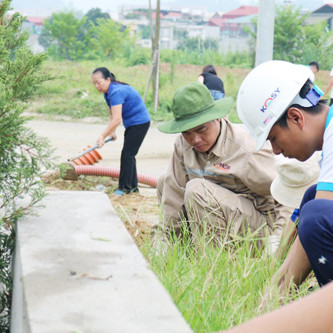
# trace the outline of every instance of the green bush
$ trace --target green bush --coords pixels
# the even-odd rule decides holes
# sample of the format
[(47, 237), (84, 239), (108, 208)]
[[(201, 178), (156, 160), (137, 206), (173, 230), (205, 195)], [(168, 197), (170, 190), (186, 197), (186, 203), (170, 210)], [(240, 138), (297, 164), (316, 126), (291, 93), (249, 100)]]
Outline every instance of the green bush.
[[(17, 13), (10, 15), (6, 14), (10, 8), (10, 0), (2, 0), (0, 7), (0, 67), (1, 71), (0, 80), (0, 205), (1, 212), (0, 223), (0, 280), (1, 284), (0, 293), (0, 332), (9, 332), (9, 317), (12, 284), (11, 277), (11, 268), (15, 237), (15, 224), (18, 218), (27, 213), (44, 195), (44, 189), (41, 179), (42, 170), (47, 170), (50, 166), (48, 159), (50, 152), (48, 143), (43, 139), (37, 137), (31, 130), (26, 127), (27, 118), (22, 114), (26, 109), (27, 103), (35, 93), (40, 84), (49, 78), (41, 70), (43, 62), (47, 59), (45, 54), (33, 54), (27, 46), (28, 35), (22, 32), (23, 17)], [(26, 203), (17, 206), (17, 200), (25, 197)]]
[(151, 63), (151, 50), (146, 48), (136, 47), (130, 55), (126, 62), (126, 63), (128, 66), (132, 66), (143, 65)]

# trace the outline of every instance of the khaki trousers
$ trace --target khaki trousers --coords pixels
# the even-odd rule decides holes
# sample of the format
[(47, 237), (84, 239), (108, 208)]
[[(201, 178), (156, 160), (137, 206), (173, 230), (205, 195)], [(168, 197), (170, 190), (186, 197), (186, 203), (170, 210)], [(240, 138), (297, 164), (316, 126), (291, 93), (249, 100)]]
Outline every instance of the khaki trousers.
[[(186, 185), (184, 200), (184, 206), (187, 222), (194, 240), (199, 239), (203, 234), (207, 240), (207, 237), (218, 241), (232, 239), (236, 235), (241, 236), (247, 234), (248, 232), (255, 233), (257, 247), (261, 248), (263, 244), (263, 238), (272, 233), (273, 229), (270, 219), (267, 215), (263, 214), (256, 209), (252, 201), (240, 194), (237, 194), (221, 186), (201, 178), (191, 179)], [(159, 177), (157, 187), (157, 194), (159, 202), (161, 203), (164, 181), (164, 177)], [(166, 229), (175, 228), (175, 225), (168, 225), (168, 221), (164, 221)], [(177, 225), (180, 221), (173, 221), (172, 223)]]

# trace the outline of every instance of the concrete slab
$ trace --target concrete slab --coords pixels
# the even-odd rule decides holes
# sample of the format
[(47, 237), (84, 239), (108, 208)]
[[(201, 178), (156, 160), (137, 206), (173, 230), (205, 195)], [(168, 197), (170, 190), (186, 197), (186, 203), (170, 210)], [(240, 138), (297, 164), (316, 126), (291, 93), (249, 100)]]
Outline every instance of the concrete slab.
[(76, 192), (58, 191), (49, 193), (42, 203), (44, 207), (37, 209), (38, 216), (28, 216), (18, 222), (15, 264), (13, 306), (11, 332), (53, 333), (66, 332), (102, 333), (109, 332), (191, 332), (189, 327), (165, 290), (152, 271), (114, 210), (107, 196), (99, 192)]

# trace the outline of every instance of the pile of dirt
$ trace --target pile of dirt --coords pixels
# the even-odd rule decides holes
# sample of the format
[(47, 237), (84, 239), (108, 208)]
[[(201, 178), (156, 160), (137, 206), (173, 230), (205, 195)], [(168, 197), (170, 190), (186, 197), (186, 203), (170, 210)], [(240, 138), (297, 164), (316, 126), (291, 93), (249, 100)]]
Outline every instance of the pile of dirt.
[(47, 190), (53, 191), (60, 190), (85, 191), (104, 191), (108, 196), (113, 206), (129, 232), (138, 246), (140, 247), (143, 243), (151, 241), (152, 233), (151, 233), (153, 225), (158, 222), (159, 210), (156, 195), (156, 189), (143, 186), (140, 187), (140, 193), (134, 193), (123, 196), (114, 196), (113, 191), (117, 188), (118, 180), (107, 177), (87, 176), (79, 176), (79, 179), (75, 181), (62, 179), (57, 177), (50, 177), (44, 180), (45, 185)]

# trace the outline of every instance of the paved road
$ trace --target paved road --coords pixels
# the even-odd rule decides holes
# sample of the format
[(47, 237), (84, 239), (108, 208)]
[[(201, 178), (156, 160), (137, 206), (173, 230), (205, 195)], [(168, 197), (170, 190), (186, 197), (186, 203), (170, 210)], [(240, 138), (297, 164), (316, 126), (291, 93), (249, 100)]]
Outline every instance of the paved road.
[[(79, 153), (89, 145), (94, 145), (97, 138), (105, 128), (106, 123), (99, 123), (71, 122), (56, 121), (36, 120), (28, 121), (28, 126), (34, 130), (40, 136), (47, 137), (55, 150), (55, 161), (58, 163), (66, 162), (68, 158)], [(171, 154), (173, 149), (173, 144), (177, 135), (165, 134), (158, 131), (156, 127), (151, 127), (143, 143), (137, 156), (137, 165), (138, 173), (149, 174), (147, 175), (158, 176), (165, 172)], [(102, 165), (108, 165), (119, 169), (120, 155), (123, 143), (123, 137), (124, 129), (121, 125), (117, 131), (118, 139), (114, 142), (107, 143), (99, 152), (103, 158), (99, 163)]]

